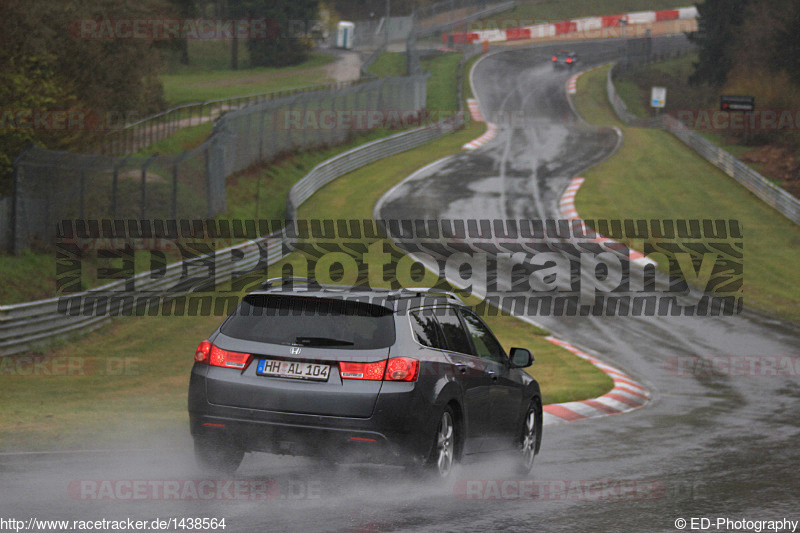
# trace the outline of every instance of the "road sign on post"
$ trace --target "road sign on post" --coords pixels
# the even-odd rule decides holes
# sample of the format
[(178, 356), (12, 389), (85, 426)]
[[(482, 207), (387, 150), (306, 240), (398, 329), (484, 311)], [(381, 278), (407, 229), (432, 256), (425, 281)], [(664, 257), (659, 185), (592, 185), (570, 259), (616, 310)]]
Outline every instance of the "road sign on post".
[(754, 111), (754, 97), (750, 96), (726, 95), (720, 95), (720, 111), (733, 111), (750, 112)]
[(656, 108), (664, 108), (666, 100), (666, 93), (667, 91), (665, 87), (659, 87), (653, 86), (651, 89), (651, 107)]
[[(755, 107), (754, 97), (750, 96), (732, 95), (720, 95), (720, 110), (724, 112), (739, 112), (746, 113), (753, 112)], [(744, 144), (747, 145), (749, 140), (749, 131), (748, 122), (745, 118), (744, 123)]]

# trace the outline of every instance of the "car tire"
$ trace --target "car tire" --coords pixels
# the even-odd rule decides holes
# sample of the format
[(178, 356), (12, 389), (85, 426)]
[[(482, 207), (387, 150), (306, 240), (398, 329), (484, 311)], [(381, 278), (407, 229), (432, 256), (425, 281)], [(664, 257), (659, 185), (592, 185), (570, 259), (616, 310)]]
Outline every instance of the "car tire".
[(199, 467), (206, 471), (216, 474), (232, 474), (237, 470), (243, 460), (244, 452), (241, 448), (221, 439), (198, 437), (194, 437), (194, 449), (196, 461)]
[(520, 448), (520, 454), (518, 462), (518, 473), (522, 475), (526, 475), (530, 473), (534, 463), (541, 430), (541, 409), (538, 400), (533, 400), (530, 405), (524, 417), (521, 433)]
[(432, 449), (429, 457), (425, 465), (428, 473), (441, 480), (447, 479), (450, 475), (457, 463), (457, 433), (456, 420), (451, 406), (446, 406), (440, 417), (434, 436)]

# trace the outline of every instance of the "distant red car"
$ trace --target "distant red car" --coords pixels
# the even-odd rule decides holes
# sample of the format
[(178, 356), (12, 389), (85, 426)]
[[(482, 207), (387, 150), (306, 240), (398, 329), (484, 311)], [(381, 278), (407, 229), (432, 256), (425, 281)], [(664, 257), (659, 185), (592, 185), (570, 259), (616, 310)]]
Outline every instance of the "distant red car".
[(574, 51), (564, 50), (558, 50), (552, 57), (552, 62), (555, 67), (572, 67), (577, 61), (577, 55)]

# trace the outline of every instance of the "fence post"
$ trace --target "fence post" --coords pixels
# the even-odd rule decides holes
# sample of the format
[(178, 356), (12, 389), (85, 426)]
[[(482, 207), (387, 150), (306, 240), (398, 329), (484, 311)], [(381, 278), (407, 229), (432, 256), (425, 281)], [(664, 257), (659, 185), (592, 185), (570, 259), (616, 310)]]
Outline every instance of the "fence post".
[(152, 162), (152, 161), (158, 157), (158, 154), (153, 154), (143, 163), (141, 171), (141, 206), (140, 204), (141, 219), (145, 221), (147, 212), (146, 205), (147, 200), (146, 189), (146, 184), (147, 168)]
[(115, 164), (113, 169), (112, 184), (112, 204), (111, 208), (112, 214), (112, 219), (117, 219), (117, 205), (118, 183), (118, 178), (119, 170), (128, 160), (131, 156), (126, 156), (120, 161)]
[(21, 251), (20, 220), (22, 212), (21, 205), (21, 182), (20, 175), (22, 160), (27, 153), (33, 148), (34, 144), (31, 141), (13, 161), (12, 190), (12, 198), (11, 217), (12, 231), (10, 247), (11, 252), (15, 255), (19, 255)]
[(186, 158), (189, 152), (185, 151), (179, 155), (173, 163), (173, 185), (172, 214), (172, 218), (177, 221), (178, 218), (178, 167), (181, 162)]
[(85, 207), (86, 183), (86, 167), (92, 163), (99, 156), (95, 155), (87, 160), (80, 168), (80, 218), (86, 220)]

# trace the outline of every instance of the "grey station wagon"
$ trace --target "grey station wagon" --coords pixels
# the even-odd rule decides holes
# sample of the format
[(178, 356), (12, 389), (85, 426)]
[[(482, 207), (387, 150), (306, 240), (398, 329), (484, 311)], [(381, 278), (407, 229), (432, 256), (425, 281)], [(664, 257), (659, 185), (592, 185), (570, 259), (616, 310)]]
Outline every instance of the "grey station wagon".
[(321, 286), (310, 280), (290, 278), (269, 280), (260, 289), (248, 294), (212, 335), (198, 346), (189, 384), (188, 407), (196, 457), (201, 466), (216, 471), (232, 472), (239, 466), (245, 452), (316, 456), (326, 461), (397, 464), (424, 469), (446, 478), (455, 463), (491, 452), (514, 453), (522, 473), (530, 471), (541, 442), (542, 410), (540, 386), (524, 369), (533, 363), (530, 350), (514, 347), (508, 356), (485, 323), (454, 294), (430, 289), (372, 290), (338, 286)]

